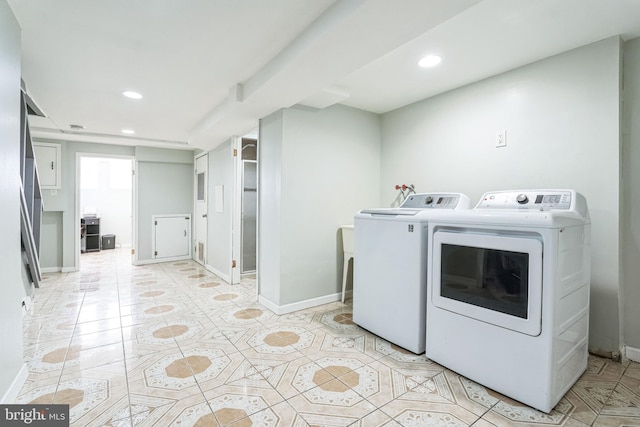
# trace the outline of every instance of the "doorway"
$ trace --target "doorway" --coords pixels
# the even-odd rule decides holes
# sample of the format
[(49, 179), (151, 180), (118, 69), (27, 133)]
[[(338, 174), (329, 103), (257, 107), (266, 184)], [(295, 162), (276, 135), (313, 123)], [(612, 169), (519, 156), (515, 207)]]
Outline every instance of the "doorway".
[(194, 253), (194, 260), (205, 267), (207, 260), (208, 208), (207, 200), (208, 198), (208, 155), (205, 153), (195, 158), (195, 165), (194, 188), (195, 193), (194, 222), (194, 238), (195, 242)]
[(242, 178), (241, 217), (241, 233), (242, 237), (241, 250), (241, 274), (256, 273), (257, 247), (256, 242), (257, 234), (257, 139), (247, 138), (242, 138), (242, 169), (241, 174)]
[(133, 215), (134, 186), (133, 181), (133, 158), (125, 156), (110, 156), (78, 153), (77, 192), (76, 218), (80, 225), (79, 229), (77, 259), (76, 266), (80, 269), (82, 259), (79, 255), (89, 252), (120, 248), (134, 248)]

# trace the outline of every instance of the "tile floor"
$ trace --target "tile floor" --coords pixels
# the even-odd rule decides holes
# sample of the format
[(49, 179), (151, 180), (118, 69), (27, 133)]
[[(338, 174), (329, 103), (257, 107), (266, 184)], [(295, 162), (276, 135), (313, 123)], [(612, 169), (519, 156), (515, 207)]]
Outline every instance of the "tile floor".
[(407, 426), (556, 426), (640, 426), (640, 364), (625, 365), (590, 356), (588, 370), (550, 414), (542, 414), (483, 387), (422, 357), (406, 352), (352, 324), (350, 304), (334, 303), (278, 317), (255, 301), (255, 280), (246, 280), (232, 287), (190, 260), (134, 267), (125, 249), (118, 249), (83, 255), (80, 273), (47, 274), (25, 322), (25, 357), (31, 373), (16, 403), (69, 403), (72, 426)]

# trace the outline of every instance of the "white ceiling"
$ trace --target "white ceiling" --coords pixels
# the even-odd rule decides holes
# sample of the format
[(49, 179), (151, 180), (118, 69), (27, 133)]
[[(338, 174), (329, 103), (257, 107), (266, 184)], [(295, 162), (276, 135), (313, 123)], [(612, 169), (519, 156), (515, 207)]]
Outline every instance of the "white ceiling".
[[(617, 34), (626, 40), (640, 36), (640, 0), (179, 0), (86, 0), (8, 0), (22, 28), (22, 74), (29, 94), (48, 117), (31, 117), (32, 135), (43, 138), (182, 148), (211, 149), (233, 135), (243, 135), (255, 129), (259, 119), (277, 110), (299, 103), (320, 108), (337, 102), (381, 114), (425, 98)], [(433, 69), (419, 69), (416, 62), (427, 53), (438, 53), (444, 60)], [(137, 90), (145, 96), (136, 102), (121, 96), (123, 90)], [(135, 129), (135, 136), (127, 137), (120, 132), (125, 128)], [(70, 124), (84, 125), (83, 131), (71, 131)]]

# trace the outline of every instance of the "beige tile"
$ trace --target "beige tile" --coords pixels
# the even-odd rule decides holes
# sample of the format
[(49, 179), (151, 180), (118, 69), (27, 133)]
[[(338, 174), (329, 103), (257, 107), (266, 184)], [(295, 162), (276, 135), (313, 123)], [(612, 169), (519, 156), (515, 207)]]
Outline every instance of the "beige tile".
[(488, 410), (505, 397), (494, 391), (445, 368), (443, 373), (451, 389), (450, 399), (455, 403), (460, 406), (481, 417)]
[(620, 380), (625, 370), (625, 366), (618, 362), (613, 362), (612, 360), (592, 355), (589, 355), (587, 368), (584, 374), (580, 378), (580, 380), (597, 381), (605, 381), (607, 382)]
[(240, 386), (226, 385), (206, 391), (204, 394), (210, 407), (214, 414), (218, 422), (222, 425), (227, 425), (251, 416), (267, 409), (284, 401), (281, 395), (272, 388), (256, 388)]
[(395, 400), (380, 408), (380, 410), (392, 418), (401, 425), (407, 427), (433, 425), (460, 426), (468, 426), (479, 420), (478, 416), (450, 402), (444, 401), (432, 401), (427, 404), (423, 400), (419, 401), (409, 400)]
[(402, 427), (402, 425), (391, 418), (380, 410), (377, 410), (367, 415), (352, 425), (355, 427)]
[(504, 398), (499, 402), (493, 406), (491, 410), (481, 417), (497, 426), (509, 426), (513, 425), (522, 426), (548, 425), (555, 426), (584, 426), (585, 424), (571, 417), (566, 413), (571, 412), (567, 407), (560, 407), (568, 402), (562, 402), (548, 414), (541, 412), (508, 398)]
[(588, 369), (550, 414), (543, 414), (511, 400), (454, 373), (420, 355), (413, 354), (353, 324), (352, 305), (338, 302), (278, 316), (255, 302), (255, 278), (244, 279), (240, 285), (230, 285), (191, 260), (132, 267), (128, 252), (116, 250), (82, 255), (82, 272), (47, 274), (24, 322), (25, 360), (31, 372), (18, 398), (17, 403), (66, 401), (73, 404), (73, 426), (197, 426), (208, 425), (319, 426), (380, 426), (473, 425), (479, 427), (553, 425), (577, 426), (639, 425), (640, 363), (621, 364), (590, 355)]
[(92, 421), (84, 425), (93, 426), (102, 426), (151, 425), (164, 415), (172, 406), (176, 404), (176, 400), (165, 399), (133, 394), (129, 395), (125, 394), (113, 404), (103, 411), (96, 415)]
[(630, 362), (630, 363), (626, 370), (625, 371), (624, 376), (633, 378), (640, 379), (640, 363), (632, 362)]
[(132, 416), (135, 426), (145, 427), (152, 426), (158, 427), (177, 426), (182, 426), (187, 427), (192, 426), (205, 427), (214, 427), (221, 426), (217, 422), (205, 398), (202, 394), (197, 394), (178, 400), (175, 404), (167, 405), (169, 407), (159, 407), (158, 409), (164, 412), (152, 420), (146, 418), (144, 413)]
[(621, 381), (615, 388), (606, 402), (600, 413), (601, 415), (619, 417), (631, 417), (640, 420), (640, 380), (629, 377), (625, 377)]
[(284, 362), (272, 359), (250, 359), (248, 360), (255, 369), (259, 370), (260, 376), (269, 384), (273, 387), (286, 399), (307, 391), (325, 382), (335, 379), (334, 375), (327, 371), (307, 357), (302, 356), (296, 359)]
[(122, 331), (119, 329), (113, 329), (101, 332), (85, 334), (85, 335), (74, 335), (71, 341), (71, 345), (77, 345), (84, 349), (95, 348), (113, 344), (122, 343)]
[[(317, 425), (345, 426), (350, 425), (369, 414), (375, 410), (375, 406), (352, 390), (340, 391), (341, 392), (326, 391), (319, 388), (315, 388), (303, 393), (295, 396), (287, 400), (287, 401), (300, 415), (309, 425)], [(336, 382), (339, 380), (332, 380)]]
[(483, 419), (478, 419), (473, 425), (473, 427), (496, 427), (496, 425), (487, 421)]
[(640, 426), (640, 419), (631, 417), (626, 417), (603, 415), (599, 415), (596, 419), (593, 425), (599, 427), (623, 427)]

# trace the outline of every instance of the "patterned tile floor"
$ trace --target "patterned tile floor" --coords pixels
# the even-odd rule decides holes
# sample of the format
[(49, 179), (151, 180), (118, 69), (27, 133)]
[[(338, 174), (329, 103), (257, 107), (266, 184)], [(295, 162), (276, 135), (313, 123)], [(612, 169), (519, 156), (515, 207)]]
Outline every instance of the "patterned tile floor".
[(542, 414), (483, 387), (422, 357), (402, 350), (352, 324), (350, 304), (334, 303), (278, 317), (255, 301), (255, 280), (246, 279), (239, 285), (230, 286), (192, 261), (174, 262), (137, 267), (131, 266), (127, 251), (118, 249), (82, 255), (79, 273), (46, 274), (25, 322), (25, 357), (31, 373), (16, 403), (70, 403), (71, 426), (348, 426), (586, 426), (640, 426), (640, 364), (623, 365), (591, 356), (588, 370), (550, 414)]

